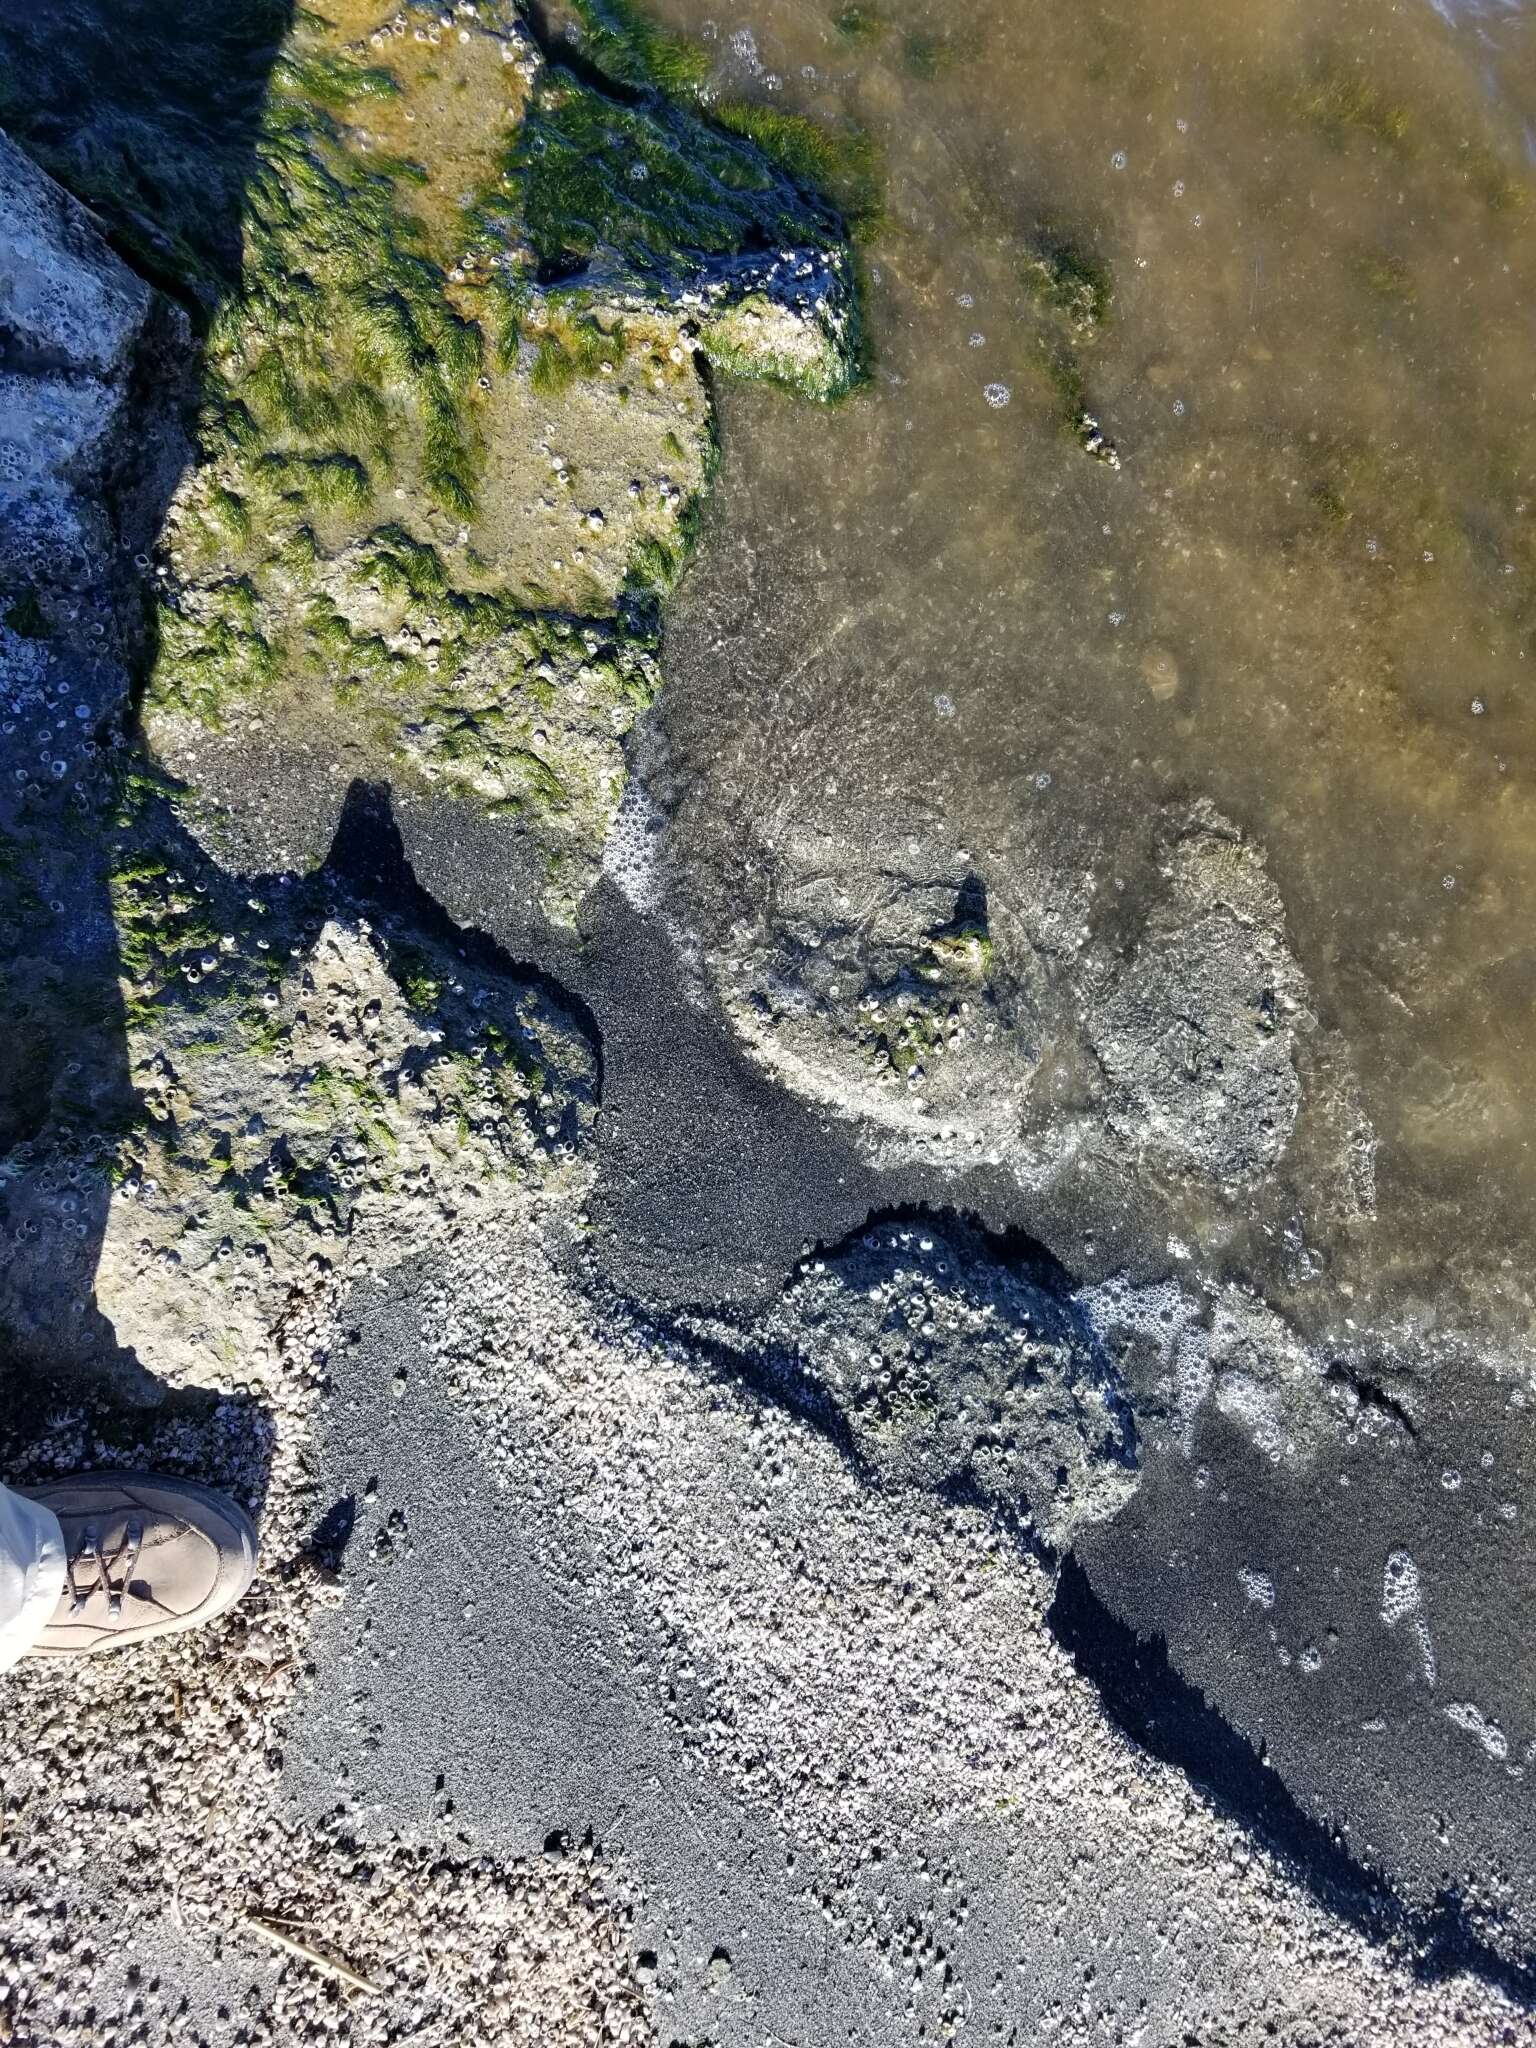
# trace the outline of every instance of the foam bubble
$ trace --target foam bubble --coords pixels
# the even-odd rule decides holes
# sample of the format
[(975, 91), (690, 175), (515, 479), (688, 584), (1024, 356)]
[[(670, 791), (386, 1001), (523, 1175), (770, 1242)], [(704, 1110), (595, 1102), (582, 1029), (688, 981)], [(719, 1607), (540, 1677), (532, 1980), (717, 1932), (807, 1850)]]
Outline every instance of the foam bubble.
[(644, 913), (656, 909), (661, 893), (657, 842), (666, 819), (633, 775), (627, 783), (602, 851), (601, 869), (635, 909)]
[(1411, 1555), (1404, 1550), (1395, 1550), (1387, 1558), (1384, 1566), (1381, 1617), (1389, 1628), (1400, 1620), (1417, 1612), (1422, 1607), (1422, 1588), (1418, 1568)]
[(1508, 1739), (1498, 1724), (1488, 1719), (1473, 1702), (1456, 1702), (1447, 1705), (1444, 1710), (1448, 1719), (1465, 1731), (1475, 1736), (1487, 1754), (1500, 1762), (1507, 1759), (1509, 1751)]

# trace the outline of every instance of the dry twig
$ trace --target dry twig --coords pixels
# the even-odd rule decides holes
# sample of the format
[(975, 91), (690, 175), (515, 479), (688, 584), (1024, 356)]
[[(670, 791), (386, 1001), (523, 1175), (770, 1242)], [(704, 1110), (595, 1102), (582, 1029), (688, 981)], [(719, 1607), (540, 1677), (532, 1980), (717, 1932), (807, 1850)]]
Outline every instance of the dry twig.
[(254, 1913), (246, 1913), (243, 1924), (275, 1946), (333, 1977), (351, 1989), (370, 1995), (379, 1995), (379, 1987), (339, 1959), (330, 1956), (289, 1934), (273, 1919)]

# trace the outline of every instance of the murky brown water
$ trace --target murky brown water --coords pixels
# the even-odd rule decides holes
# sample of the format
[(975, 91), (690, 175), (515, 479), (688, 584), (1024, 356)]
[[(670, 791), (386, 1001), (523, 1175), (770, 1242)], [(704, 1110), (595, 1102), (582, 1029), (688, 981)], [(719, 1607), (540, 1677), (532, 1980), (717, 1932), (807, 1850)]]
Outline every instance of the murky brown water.
[[(873, 391), (827, 417), (773, 396), (724, 394), (726, 464), (712, 535), (681, 601), (667, 717), (696, 797), (676, 822), (696, 858), (744, 823), (845, 805), (852, 833), (862, 808), (918, 791), (992, 872), (1045, 806), (1100, 891), (1135, 887), (1146, 822), (1164, 802), (1205, 795), (1266, 848), (1320, 1022), (1346, 1037), (1381, 1148), (1372, 1266), (1433, 1270), (1471, 1257), (1519, 1296), (1516, 1257), (1536, 1216), (1536, 958), (1530, 934), (1536, 864), (1536, 438), (1532, 341), (1536, 280), (1536, 18), (1488, 1), (1449, 19), (1427, 0), (1277, 0), (1260, 8), (1177, 0), (1047, 6), (1044, 0), (882, 0), (873, 33), (852, 41), (807, 0), (657, 0), (655, 12), (716, 40), (724, 86), (865, 126), (886, 152), (889, 215), (870, 252), (878, 370)], [(1077, 355), (1089, 403), (1124, 460), (1118, 472), (1092, 459), (1063, 426), (1061, 394), (1040, 368), (1041, 309), (1023, 279), (1031, 249), (1068, 242), (1092, 253), (1113, 281), (1112, 319)]]

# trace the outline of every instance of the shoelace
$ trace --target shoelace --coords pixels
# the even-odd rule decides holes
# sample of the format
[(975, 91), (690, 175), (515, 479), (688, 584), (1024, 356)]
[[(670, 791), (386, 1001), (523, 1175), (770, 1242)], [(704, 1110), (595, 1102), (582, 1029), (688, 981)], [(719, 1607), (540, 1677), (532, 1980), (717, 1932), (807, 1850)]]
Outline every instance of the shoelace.
[[(131, 1518), (126, 1524), (123, 1542), (108, 1559), (102, 1548), (100, 1527), (94, 1522), (85, 1523), (77, 1548), (72, 1551), (66, 1561), (66, 1582), (71, 1597), (70, 1618), (77, 1618), (83, 1614), (90, 1598), (98, 1592), (108, 1596), (108, 1617), (113, 1623), (121, 1619), (124, 1595), (138, 1561), (144, 1534), (142, 1522)], [(81, 1565), (94, 1566), (94, 1577), (83, 1582), (76, 1572)], [(115, 1584), (112, 1575), (114, 1567), (118, 1574)]]

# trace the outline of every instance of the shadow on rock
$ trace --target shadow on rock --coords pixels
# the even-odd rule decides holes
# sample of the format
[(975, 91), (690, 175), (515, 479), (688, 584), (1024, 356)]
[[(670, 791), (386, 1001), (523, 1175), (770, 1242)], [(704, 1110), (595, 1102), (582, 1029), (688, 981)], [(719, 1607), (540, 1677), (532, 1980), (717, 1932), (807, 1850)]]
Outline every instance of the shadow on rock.
[(98, 1465), (145, 1437), (146, 1410), (168, 1458), (228, 1438), (217, 1464), (258, 1497), (264, 1485), (268, 1427), (257, 1403), (163, 1385), (155, 1365), (122, 1345), (93, 1297), (117, 1143), (140, 1115), (128, 1062), (122, 955), (113, 906), (120, 804), (135, 776), (130, 741), (137, 692), (153, 657), (155, 627), (146, 569), (190, 452), (186, 425), (198, 388), (202, 334), (240, 274), (241, 224), (270, 70), (293, 11), (288, 0), (66, 0), (47, 8), (0, 1), (0, 441), (0, 910), (0, 1354), (6, 1366), (0, 1417), (14, 1455), (39, 1444), (51, 1403), (92, 1420), (65, 1427), (72, 1454)]

